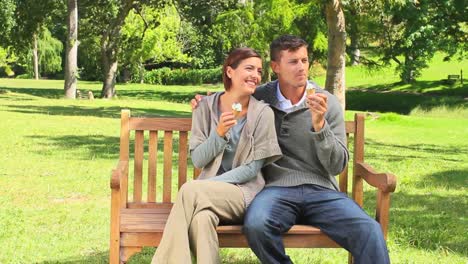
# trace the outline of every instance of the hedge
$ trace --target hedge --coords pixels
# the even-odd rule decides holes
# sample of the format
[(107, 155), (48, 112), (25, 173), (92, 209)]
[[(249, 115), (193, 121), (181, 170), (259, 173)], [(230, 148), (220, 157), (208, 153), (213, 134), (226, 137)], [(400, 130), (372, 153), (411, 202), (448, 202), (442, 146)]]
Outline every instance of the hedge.
[(222, 82), (221, 68), (209, 69), (176, 69), (172, 70), (166, 67), (161, 68), (145, 72), (144, 78), (144, 82), (149, 84), (170, 85), (182, 85), (189, 84), (196, 85), (206, 83), (213, 83), (211, 84)]

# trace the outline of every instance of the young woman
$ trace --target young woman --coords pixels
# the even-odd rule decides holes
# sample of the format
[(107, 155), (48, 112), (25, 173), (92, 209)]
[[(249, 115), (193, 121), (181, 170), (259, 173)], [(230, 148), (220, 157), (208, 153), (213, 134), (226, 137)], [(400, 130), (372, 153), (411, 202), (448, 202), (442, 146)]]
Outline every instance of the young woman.
[(223, 66), (223, 79), (225, 90), (204, 98), (193, 112), (192, 132), (189, 144), (193, 162), (195, 166), (203, 169), (198, 179), (184, 184), (179, 191), (176, 201), (168, 218), (161, 242), (153, 258), (152, 263), (163, 264), (170, 263), (183, 264), (192, 262), (191, 253), (197, 258), (197, 263), (220, 263), (219, 248), (216, 227), (220, 224), (242, 224), (245, 210), (258, 192), (264, 187), (264, 180), (260, 169), (279, 158), (281, 154), (276, 135), (273, 112), (268, 105), (258, 101), (252, 96), (261, 79), (262, 67), (261, 56), (251, 48), (239, 48), (232, 51), (227, 57)]

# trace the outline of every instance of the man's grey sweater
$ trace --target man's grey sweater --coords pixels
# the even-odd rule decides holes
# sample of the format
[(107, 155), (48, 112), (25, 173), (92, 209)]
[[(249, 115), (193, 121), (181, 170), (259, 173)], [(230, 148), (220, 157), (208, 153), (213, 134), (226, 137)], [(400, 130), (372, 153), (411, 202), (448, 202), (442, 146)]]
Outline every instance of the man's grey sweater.
[(278, 107), (278, 100), (276, 96), (277, 80), (257, 87), (254, 97), (269, 104), (275, 113), (275, 125), (279, 144), (283, 153), (283, 157), (262, 169), (266, 182), (266, 186), (295, 186), (305, 184), (316, 184), (328, 188), (339, 190), (335, 176), (345, 168), (349, 158), (349, 154), (346, 147), (345, 124), (342, 110), (337, 98), (333, 95), (312, 83), (318, 93), (323, 93), (327, 95), (328, 108), (325, 117), (325, 125), (320, 131), (315, 132), (312, 127), (311, 113), (305, 101), (290, 112), (286, 113)]

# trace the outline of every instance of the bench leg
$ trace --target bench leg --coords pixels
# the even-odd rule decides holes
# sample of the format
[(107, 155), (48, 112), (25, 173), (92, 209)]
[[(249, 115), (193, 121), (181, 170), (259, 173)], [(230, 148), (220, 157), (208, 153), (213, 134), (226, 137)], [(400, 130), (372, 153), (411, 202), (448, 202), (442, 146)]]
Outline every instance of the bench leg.
[(354, 262), (354, 261), (353, 257), (351, 253), (348, 253), (348, 264), (353, 264)]
[(108, 263), (113, 264), (121, 264), (120, 257), (120, 246), (117, 242), (117, 244), (113, 244), (111, 243), (109, 259), (111, 261)]

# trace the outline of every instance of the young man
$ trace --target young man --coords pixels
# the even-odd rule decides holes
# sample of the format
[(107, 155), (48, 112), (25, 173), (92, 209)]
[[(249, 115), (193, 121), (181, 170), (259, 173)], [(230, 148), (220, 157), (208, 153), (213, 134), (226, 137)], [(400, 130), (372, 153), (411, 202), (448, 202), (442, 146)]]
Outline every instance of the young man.
[[(277, 134), (283, 157), (275, 162), (263, 168), (266, 186), (255, 198), (247, 210), (244, 220), (244, 232), (251, 248), (263, 264), (292, 263), (291, 259), (286, 255), (281, 235), (294, 225), (299, 223), (318, 227), (332, 239), (351, 253), (356, 263), (390, 263), (388, 253), (381, 229), (378, 223), (367, 215), (354, 201), (339, 191), (335, 177), (343, 170), (349, 159), (349, 154), (345, 144), (345, 124), (342, 110), (337, 98), (308, 80), (308, 61), (307, 42), (297, 37), (286, 34), (273, 41), (270, 46), (271, 66), (279, 79), (258, 87), (254, 95), (257, 99), (266, 101), (274, 111)], [(306, 95), (306, 88), (315, 88), (316, 94)]]

